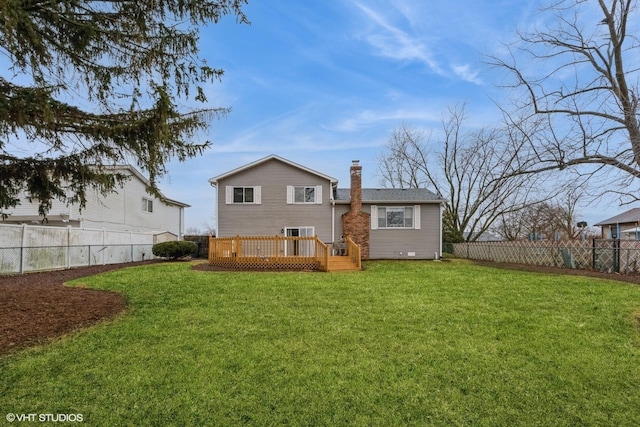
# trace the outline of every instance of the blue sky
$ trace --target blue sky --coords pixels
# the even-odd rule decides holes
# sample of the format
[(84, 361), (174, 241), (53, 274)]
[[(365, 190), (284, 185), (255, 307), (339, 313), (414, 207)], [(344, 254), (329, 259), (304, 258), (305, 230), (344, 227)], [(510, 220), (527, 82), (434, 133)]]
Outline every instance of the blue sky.
[(422, 129), (439, 129), (441, 120), (449, 107), (467, 102), (468, 128), (497, 124), (498, 113), (494, 103), (509, 95), (497, 87), (504, 76), (484, 63), (485, 55), (499, 54), (514, 36), (514, 30), (532, 25), (537, 7), (534, 1), (510, 0), (460, 0), (455, 2), (404, 0), (321, 0), (298, 1), (265, 0), (251, 2), (244, 9), (252, 25), (238, 25), (231, 16), (201, 30), (202, 55), (210, 65), (225, 70), (224, 78), (206, 88), (212, 106), (232, 107), (230, 115), (213, 123), (206, 137), (214, 146), (202, 156), (184, 163), (172, 162), (161, 188), (167, 196), (191, 205), (186, 214), (186, 226), (199, 228), (214, 223), (215, 191), (208, 183), (209, 178), (270, 154), (276, 154), (337, 178), (341, 186), (348, 187), (348, 170), (352, 159), (359, 159), (363, 167), (363, 186), (379, 187), (378, 159), (393, 130), (403, 123)]
[[(210, 178), (271, 154), (278, 155), (338, 179), (341, 187), (349, 187), (349, 165), (357, 158), (363, 167), (363, 186), (380, 187), (378, 160), (393, 131), (402, 125), (437, 134), (449, 109), (465, 104), (464, 130), (469, 132), (498, 124), (501, 116), (496, 105), (504, 104), (512, 94), (500, 87), (507, 75), (486, 63), (488, 56), (507, 57), (506, 45), (516, 40), (515, 31), (544, 27), (545, 16), (537, 13), (540, 2), (547, 3), (551, 0), (460, 0), (453, 2), (429, 0), (250, 0), (243, 9), (252, 25), (237, 24), (233, 15), (200, 29), (201, 56), (211, 67), (224, 69), (225, 77), (204, 87), (211, 107), (230, 107), (229, 115), (213, 122), (210, 129), (193, 140), (197, 143), (209, 140), (213, 145), (203, 155), (183, 162), (171, 161), (159, 186), (167, 197), (192, 205), (186, 211), (186, 228), (206, 229), (215, 225), (215, 189), (207, 182)], [(605, 197), (580, 208), (578, 220), (586, 220), (590, 225), (634, 206), (618, 206), (617, 199)], [(19, 155), (29, 151), (32, 147), (16, 141), (13, 145)], [(185, 112), (202, 106), (184, 101), (181, 106)], [(7, 60), (0, 56), (0, 66)]]

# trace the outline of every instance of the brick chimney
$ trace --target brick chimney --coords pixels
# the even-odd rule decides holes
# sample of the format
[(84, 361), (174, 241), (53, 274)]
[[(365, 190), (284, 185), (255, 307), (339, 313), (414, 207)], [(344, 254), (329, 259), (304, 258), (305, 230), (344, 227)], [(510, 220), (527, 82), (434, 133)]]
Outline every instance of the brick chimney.
[(350, 200), (351, 211), (358, 212), (362, 211), (362, 168), (359, 164), (359, 160), (353, 160), (350, 170), (350, 180), (351, 184), (350, 191)]
[(343, 234), (350, 237), (353, 241), (361, 247), (361, 255), (362, 259), (369, 259), (369, 244), (370, 214), (362, 211), (362, 168), (357, 160), (353, 160), (350, 170), (351, 183), (350, 194), (350, 211), (343, 215)]

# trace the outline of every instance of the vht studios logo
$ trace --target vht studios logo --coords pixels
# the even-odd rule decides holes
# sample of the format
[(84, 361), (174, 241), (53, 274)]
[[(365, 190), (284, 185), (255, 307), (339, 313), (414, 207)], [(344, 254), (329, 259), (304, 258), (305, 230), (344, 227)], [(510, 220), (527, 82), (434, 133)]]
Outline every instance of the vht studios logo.
[(11, 423), (16, 421), (21, 422), (27, 421), (28, 422), (83, 422), (83, 414), (54, 414), (48, 413), (38, 414), (34, 413), (24, 414), (8, 413), (6, 416), (6, 420)]

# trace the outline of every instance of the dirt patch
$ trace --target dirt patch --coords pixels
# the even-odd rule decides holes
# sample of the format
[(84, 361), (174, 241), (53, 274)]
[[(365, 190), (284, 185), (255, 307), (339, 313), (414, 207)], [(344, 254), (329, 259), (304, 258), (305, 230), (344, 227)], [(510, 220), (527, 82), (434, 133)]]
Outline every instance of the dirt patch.
[(113, 317), (125, 310), (126, 306), (124, 299), (120, 294), (113, 292), (63, 286), (64, 282), (79, 278), (125, 267), (149, 263), (154, 261), (85, 267), (75, 269), (7, 276), (0, 276), (0, 355), (42, 343), (73, 331)]

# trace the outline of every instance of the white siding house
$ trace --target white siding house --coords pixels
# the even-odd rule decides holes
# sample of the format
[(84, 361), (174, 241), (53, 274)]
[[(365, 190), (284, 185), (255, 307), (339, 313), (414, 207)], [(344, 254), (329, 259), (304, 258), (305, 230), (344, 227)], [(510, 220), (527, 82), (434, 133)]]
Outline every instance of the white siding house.
[(184, 209), (190, 205), (173, 200), (167, 199), (161, 200), (148, 194), (146, 190), (148, 180), (131, 165), (113, 167), (114, 172), (127, 173), (131, 178), (115, 191), (105, 197), (96, 192), (87, 194), (87, 204), (81, 211), (78, 205), (68, 205), (55, 199), (45, 220), (38, 213), (38, 200), (30, 202), (26, 196), (21, 197), (21, 203), (14, 208), (6, 211), (10, 216), (3, 221), (8, 224), (40, 224), (52, 226), (68, 226), (82, 228), (103, 229), (115, 231), (149, 232), (156, 233), (171, 233), (178, 239), (182, 238), (184, 226)]

